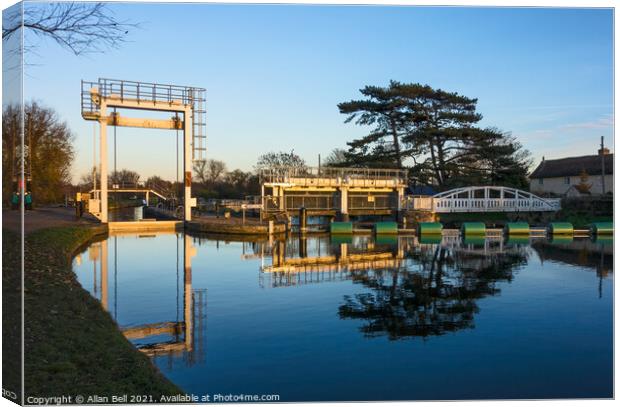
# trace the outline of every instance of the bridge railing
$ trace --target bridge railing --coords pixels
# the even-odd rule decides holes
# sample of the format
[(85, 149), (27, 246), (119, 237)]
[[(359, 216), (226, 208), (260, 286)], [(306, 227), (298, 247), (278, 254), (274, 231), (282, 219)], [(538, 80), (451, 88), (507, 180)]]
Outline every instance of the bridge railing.
[[(174, 188), (157, 183), (153, 183), (138, 181), (139, 182), (127, 181), (116, 182), (108, 181), (108, 192), (113, 192), (119, 190), (130, 190), (145, 191), (150, 190), (163, 199), (168, 200), (174, 197)], [(99, 199), (100, 191), (100, 186), (97, 185), (98, 190), (91, 190), (92, 195), (98, 199)]]
[(111, 189), (139, 189), (146, 188), (145, 183), (146, 182), (136, 181), (122, 181), (116, 182), (109, 180), (108, 183), (108, 188)]
[(548, 200), (544, 201), (533, 199), (517, 199), (483, 198), (461, 199), (439, 198), (433, 200), (432, 210), (435, 212), (502, 212), (528, 211), (551, 211), (560, 209), (559, 200), (557, 202)]
[(244, 199), (209, 199), (202, 204), (198, 205), (200, 209), (205, 210), (216, 210), (220, 208), (227, 208), (236, 210), (253, 209), (261, 209), (262, 207), (261, 203), (260, 196), (248, 196)]
[(471, 187), (467, 188), (460, 188), (438, 194), (434, 196), (407, 196), (402, 203), (402, 207), (406, 209), (428, 211), (441, 213), (458, 212), (512, 212), (535, 211), (557, 211), (561, 209), (560, 199), (547, 199), (539, 197), (528, 192), (504, 187)]
[(283, 183), (290, 182), (291, 179), (330, 179), (353, 180), (378, 180), (393, 181), (402, 184), (406, 183), (407, 179), (407, 170), (395, 169), (361, 168), (327, 167), (295, 167), (285, 166), (283, 167), (273, 167), (260, 169), (259, 174), (261, 182), (266, 183)]
[(94, 112), (98, 110), (98, 106), (95, 105), (96, 101), (90, 99), (93, 89), (96, 89), (99, 95), (105, 97), (117, 97), (122, 100), (127, 99), (136, 100), (146, 102), (164, 102), (168, 103), (179, 102), (186, 104), (193, 104), (199, 101), (204, 101), (206, 90), (202, 88), (156, 83), (142, 82), (104, 78), (99, 78), (98, 81), (86, 81), (82, 80), (82, 112)]

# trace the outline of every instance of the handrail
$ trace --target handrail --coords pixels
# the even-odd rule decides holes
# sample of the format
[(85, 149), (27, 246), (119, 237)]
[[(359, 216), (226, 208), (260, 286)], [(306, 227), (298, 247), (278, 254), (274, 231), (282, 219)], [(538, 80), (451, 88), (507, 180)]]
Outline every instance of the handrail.
[(373, 168), (351, 167), (306, 167), (279, 166), (259, 169), (259, 175), (262, 182), (286, 182), (287, 179), (296, 178), (310, 178), (351, 179), (396, 179), (405, 182), (407, 178), (407, 170), (403, 169), (389, 169)]
[[(405, 208), (431, 211), (436, 212), (473, 212), (477, 211), (488, 212), (494, 211), (503, 212), (532, 211), (556, 211), (561, 209), (560, 199), (550, 199), (538, 197), (530, 192), (508, 187), (484, 186), (475, 186), (452, 189), (432, 196), (422, 197), (413, 197), (403, 203)], [(482, 197), (478, 196), (481, 191)]]
[[(136, 108), (136, 104), (141, 108), (149, 109), (149, 103), (152, 109), (165, 110), (169, 109), (177, 111), (191, 104), (192, 114), (193, 135), (192, 152), (192, 159), (196, 161), (205, 159), (206, 149), (206, 89), (197, 87), (114, 79), (100, 78), (96, 81), (81, 81), (81, 109), (82, 117), (87, 120), (100, 120), (102, 99), (107, 99), (109, 104), (115, 102), (122, 105), (127, 102), (131, 102), (132, 108)], [(179, 102), (184, 106), (178, 106)]]

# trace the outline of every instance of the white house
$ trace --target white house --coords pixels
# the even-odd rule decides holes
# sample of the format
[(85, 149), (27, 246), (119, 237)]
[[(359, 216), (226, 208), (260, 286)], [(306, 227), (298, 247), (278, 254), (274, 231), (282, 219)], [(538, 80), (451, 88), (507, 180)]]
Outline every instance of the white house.
[[(579, 185), (589, 185), (589, 195), (599, 195), (603, 193), (613, 193), (613, 153), (609, 153), (609, 149), (604, 149), (596, 155), (581, 156), (550, 160), (543, 159), (536, 169), (530, 175), (530, 192), (540, 195), (573, 195), (579, 191)], [(605, 173), (604, 178), (601, 177), (603, 165)]]

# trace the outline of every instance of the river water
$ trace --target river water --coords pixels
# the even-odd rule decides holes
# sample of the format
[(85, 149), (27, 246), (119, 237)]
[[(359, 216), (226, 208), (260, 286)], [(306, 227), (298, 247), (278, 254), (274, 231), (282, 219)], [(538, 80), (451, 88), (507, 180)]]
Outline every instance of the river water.
[(280, 401), (362, 400), (413, 400), (613, 397), (613, 243), (609, 240), (467, 240), (448, 238), (420, 242), (415, 237), (379, 238), (359, 236), (337, 239), (326, 236), (277, 240), (259, 239), (244, 241), (178, 233), (114, 234), (104, 241), (94, 243), (74, 259), (74, 269), (82, 286), (103, 303), (132, 343), (146, 353), (164, 374), (188, 393), (212, 396), (219, 394), (278, 395)]

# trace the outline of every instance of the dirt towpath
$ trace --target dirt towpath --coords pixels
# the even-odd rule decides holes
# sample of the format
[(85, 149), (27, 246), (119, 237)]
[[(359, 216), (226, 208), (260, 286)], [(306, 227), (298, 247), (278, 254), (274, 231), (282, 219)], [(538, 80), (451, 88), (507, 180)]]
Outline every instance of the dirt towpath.
[[(91, 215), (85, 214), (81, 219), (77, 219), (75, 213), (75, 208), (55, 207), (43, 207), (25, 211), (24, 220), (24, 230), (27, 235), (33, 231), (50, 227), (69, 226), (75, 226), (97, 224), (98, 220)], [(20, 233), (21, 223), (19, 210), (2, 209), (2, 227), (17, 233)]]

